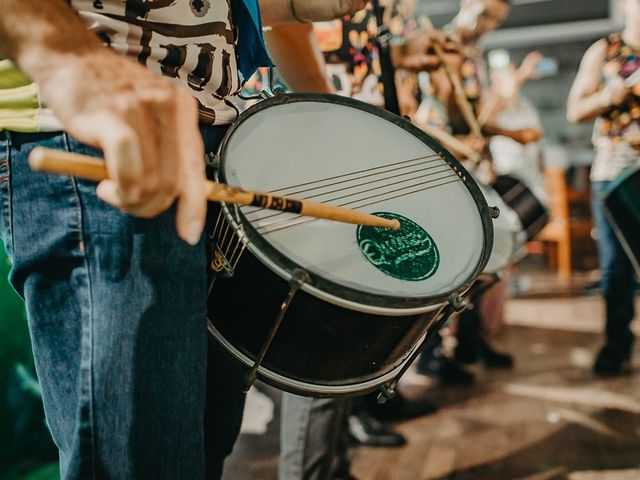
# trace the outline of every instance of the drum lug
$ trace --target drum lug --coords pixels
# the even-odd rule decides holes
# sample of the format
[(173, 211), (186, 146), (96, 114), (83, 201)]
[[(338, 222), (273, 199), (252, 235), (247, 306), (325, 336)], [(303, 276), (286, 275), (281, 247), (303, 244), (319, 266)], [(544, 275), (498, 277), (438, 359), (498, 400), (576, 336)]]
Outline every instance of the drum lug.
[(455, 312), (459, 312), (465, 309), (466, 305), (464, 300), (461, 296), (457, 294), (454, 294), (449, 297), (448, 301), (450, 306), (452, 307)]
[(496, 206), (491, 206), (493, 207), (489, 207), (492, 219), (496, 219), (499, 218), (500, 214), (501, 213), (499, 208)]
[(277, 103), (282, 105), (287, 104), (290, 102), (291, 98), (283, 88), (277, 87), (273, 93), (272, 97)]
[(396, 389), (399, 382), (402, 377), (422, 352), (428, 343), (439, 331), (447, 322), (452, 314), (457, 311), (454, 305), (461, 301), (464, 309), (464, 302), (460, 296), (456, 295), (452, 295), (449, 299), (449, 304), (445, 306), (442, 311), (442, 316), (438, 319), (429, 327), (421, 344), (415, 349), (394, 379), (380, 387), (380, 393), (378, 394), (377, 401), (379, 404), (383, 404), (394, 397), (396, 393)]
[(395, 397), (396, 393), (397, 382), (395, 379), (392, 383), (385, 384), (380, 387), (380, 393), (378, 394), (377, 401), (378, 404), (383, 404)]
[(273, 325), (250, 371), (246, 375), (245, 380), (244, 393), (248, 392), (251, 386), (256, 382), (258, 370), (264, 359), (281, 325), (285, 315), (292, 302), (295, 295), (304, 284), (310, 282), (310, 275), (304, 270), (295, 268), (289, 281), (289, 292), (286, 298), (281, 305), (279, 312)]
[(213, 153), (205, 153), (205, 164), (207, 177), (212, 179), (216, 177), (216, 174), (219, 169), (220, 165), (220, 155)]

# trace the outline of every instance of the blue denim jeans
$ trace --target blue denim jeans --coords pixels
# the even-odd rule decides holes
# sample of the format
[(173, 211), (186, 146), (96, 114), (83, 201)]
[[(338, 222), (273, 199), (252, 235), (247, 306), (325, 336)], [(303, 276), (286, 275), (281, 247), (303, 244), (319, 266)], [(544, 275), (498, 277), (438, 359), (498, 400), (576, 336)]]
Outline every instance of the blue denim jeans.
[(206, 449), (208, 478), (219, 478), (224, 457), (230, 452), (239, 430), (242, 411), (241, 370), (215, 349), (209, 349), (209, 393), (207, 389), (207, 340), (206, 323), (207, 261), (204, 240), (192, 248), (175, 234), (175, 213), (172, 209), (150, 220), (128, 216), (97, 199), (95, 183), (71, 177), (30, 172), (26, 158), (35, 145), (99, 156), (99, 152), (62, 133), (28, 134), (0, 132), (0, 232), (13, 265), (9, 280), (25, 300), (38, 376), (41, 383), (46, 415), (53, 439), (59, 448), (62, 479), (205, 479), (205, 401), (208, 409)]
[(634, 340), (634, 336), (630, 329), (630, 324), (634, 316), (634, 296), (635, 284), (633, 267), (617, 237), (604, 213), (602, 198), (608, 187), (610, 182), (603, 181), (592, 183), (592, 206), (594, 221), (597, 231), (597, 241), (600, 267), (602, 272), (601, 289), (606, 305), (606, 342), (612, 351), (618, 353), (623, 357), (628, 354)]

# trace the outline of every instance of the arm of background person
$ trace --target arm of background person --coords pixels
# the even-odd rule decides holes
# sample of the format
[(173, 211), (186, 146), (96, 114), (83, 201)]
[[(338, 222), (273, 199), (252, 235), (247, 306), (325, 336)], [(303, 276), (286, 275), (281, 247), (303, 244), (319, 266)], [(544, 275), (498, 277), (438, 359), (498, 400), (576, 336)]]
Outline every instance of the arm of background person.
[(606, 58), (607, 44), (606, 40), (599, 40), (588, 49), (583, 58), (569, 95), (567, 109), (567, 119), (571, 122), (578, 122), (590, 120), (600, 115), (613, 105), (621, 103), (626, 97), (629, 91), (624, 85), (624, 81), (620, 78), (608, 83), (603, 90), (598, 90), (602, 76), (602, 65)]
[(168, 80), (150, 72), (135, 62), (108, 50), (93, 33), (89, 32), (80, 17), (65, 0), (0, 0), (0, 55), (10, 58), (36, 82), (44, 102), (52, 109), (67, 131), (81, 141), (102, 149), (111, 180), (104, 180), (98, 187), (98, 195), (107, 202), (131, 214), (147, 217), (157, 215), (178, 199), (177, 230), (180, 236), (191, 244), (197, 243), (203, 229), (206, 210), (205, 181), (202, 142), (198, 132), (198, 114), (196, 102), (187, 91), (173, 86)]
[(408, 38), (402, 43), (392, 45), (391, 52), (391, 57), (395, 68), (399, 70), (405, 70), (416, 73), (423, 71), (433, 71), (441, 66), (441, 60), (434, 50), (434, 45), (438, 43), (447, 57), (460, 55), (461, 47), (458, 43), (447, 37), (445, 33), (434, 29), (423, 30)]
[(326, 74), (324, 57), (321, 51), (312, 24), (296, 24), (274, 26), (271, 31), (265, 32), (265, 37), (269, 51), (286, 83), (293, 90), (299, 92), (332, 93), (333, 89)]
[(510, 138), (521, 144), (528, 144), (540, 140), (542, 136), (542, 129), (533, 127), (515, 130), (502, 128), (489, 122), (488, 122), (482, 126), (482, 132), (486, 137), (497, 136), (502, 136)]
[(262, 21), (264, 25), (272, 26), (303, 21), (304, 22), (311, 22), (331, 20), (353, 13), (362, 9), (367, 5), (368, 0), (259, 0), (261, 12)]

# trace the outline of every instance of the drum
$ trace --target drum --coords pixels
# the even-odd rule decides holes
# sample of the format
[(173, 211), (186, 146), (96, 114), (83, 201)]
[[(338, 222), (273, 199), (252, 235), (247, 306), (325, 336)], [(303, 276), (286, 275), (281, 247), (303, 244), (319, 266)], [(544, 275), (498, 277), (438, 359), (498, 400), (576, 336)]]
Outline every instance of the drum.
[(611, 183), (604, 197), (604, 203), (605, 211), (615, 231), (617, 236), (635, 267), (640, 276), (640, 167), (635, 167), (624, 172)]
[(402, 372), (424, 338), (433, 334), (456, 302), (486, 266), (492, 247), (493, 231), (489, 208), (473, 179), (445, 149), (407, 121), (373, 106), (344, 97), (306, 94), (281, 94), (250, 107), (227, 132), (217, 156), (217, 179), (237, 186), (354, 208), (401, 221), (400, 230), (357, 226), (249, 207), (223, 205), (212, 235), (212, 267), (216, 278), (209, 295), (210, 332), (221, 345), (262, 380), (282, 390), (309, 396), (334, 396), (362, 394), (387, 385)]
[(499, 194), (507, 205), (517, 214), (526, 233), (526, 239), (531, 240), (541, 231), (549, 221), (549, 217), (547, 209), (544, 204), (540, 202), (526, 185), (516, 178), (508, 175), (499, 175), (492, 186)]
[(476, 181), (485, 199), (490, 206), (497, 208), (499, 213), (493, 224), (494, 228), (494, 237), (493, 246), (489, 260), (483, 272), (483, 273), (492, 275), (504, 271), (507, 267), (521, 258), (523, 254), (523, 248), (526, 241), (526, 234), (521, 223), (520, 219), (514, 210), (509, 207), (498, 193), (490, 187), (476, 179)]

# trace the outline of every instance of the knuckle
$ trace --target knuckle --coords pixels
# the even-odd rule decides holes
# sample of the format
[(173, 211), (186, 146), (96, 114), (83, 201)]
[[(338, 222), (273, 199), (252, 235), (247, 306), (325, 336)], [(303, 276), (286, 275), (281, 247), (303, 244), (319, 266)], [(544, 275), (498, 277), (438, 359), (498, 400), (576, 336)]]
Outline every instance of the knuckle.
[(146, 175), (145, 177), (139, 184), (140, 189), (143, 197), (154, 196), (161, 192), (161, 181), (157, 176), (153, 175)]

